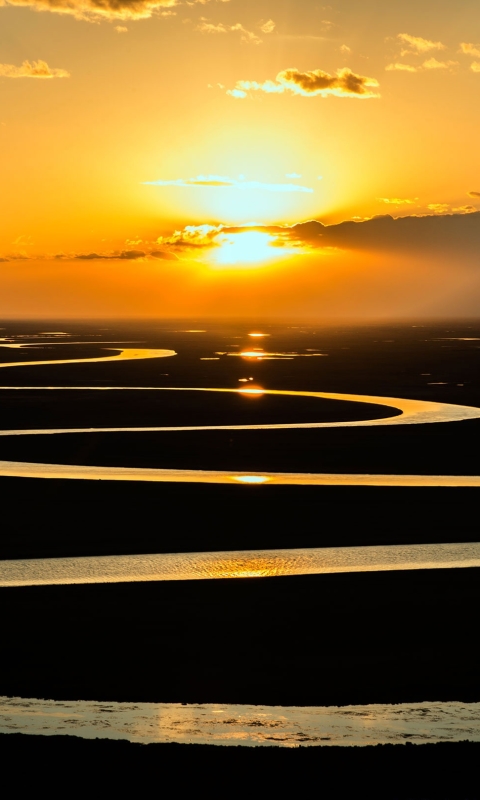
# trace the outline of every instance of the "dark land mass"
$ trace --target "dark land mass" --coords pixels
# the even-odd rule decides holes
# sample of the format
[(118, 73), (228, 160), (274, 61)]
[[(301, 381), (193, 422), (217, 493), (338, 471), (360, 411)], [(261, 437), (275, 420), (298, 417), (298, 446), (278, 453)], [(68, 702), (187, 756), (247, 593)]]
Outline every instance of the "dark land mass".
[[(480, 652), (478, 645), (479, 569), (446, 570), (228, 580), (0, 589), (3, 655), (0, 664), (0, 694), (73, 699), (318, 705), (435, 700), (479, 701)], [(0, 485), (5, 512), (0, 538), (1, 558), (478, 540), (478, 489), (397, 489), (341, 487), (208, 486), (1, 478)], [(258, 326), (272, 335), (258, 343), (270, 352), (322, 352), (328, 356), (256, 361), (224, 355), (217, 361), (199, 360), (258, 344), (247, 336), (256, 326), (187, 323), (114, 325), (97, 333), (96, 346), (32, 350), (0, 350), (3, 361), (100, 356), (99, 340), (136, 340), (136, 346), (175, 349), (179, 355), (164, 360), (0, 369), (1, 386), (168, 386), (237, 388), (241, 386), (405, 397), (480, 406), (480, 323), (342, 328)], [(479, 422), (440, 425), (308, 431), (89, 435), (0, 439), (0, 459), (73, 463), (258, 471), (436, 474), (477, 474)], [(238, 781), (248, 774), (250, 786), (257, 761), (269, 786), (291, 775), (296, 786), (341, 787), (354, 793), (395, 797), (477, 797), (473, 761), (478, 758), (478, 744), (286, 751), (162, 746), (136, 747), (128, 744), (11, 736), (1, 738), (0, 751), (13, 762), (18, 753), (22, 763), (72, 764), (76, 777), (100, 759), (138, 775), (138, 765), (163, 777), (174, 772), (179, 783), (198, 773), (209, 780), (225, 767)], [(153, 399), (131, 394), (11, 392), (0, 391), (1, 428), (94, 425), (163, 425), (186, 419), (213, 424), (324, 419), (343, 414), (367, 419), (372, 408), (309, 400), (225, 398), (194, 393)], [(91, 324), (5, 323), (4, 336), (65, 329), (76, 340), (92, 332)], [(184, 328), (208, 329), (203, 335), (184, 332)]]
[(238, 486), (135, 483), (2, 478), (0, 483), (5, 510), (0, 538), (0, 557), (6, 559), (173, 552), (199, 552), (235, 550), (429, 543), (478, 541), (478, 490), (469, 488), (431, 489), (403, 488)]
[[(478, 489), (407, 489), (327, 487), (213, 486), (38, 480), (1, 478), (0, 487), (13, 506), (0, 537), (0, 558), (160, 552), (478, 540)], [(292, 327), (191, 322), (111, 324), (108, 329), (56, 321), (48, 323), (5, 323), (4, 336), (59, 330), (70, 331), (73, 340), (89, 339), (97, 344), (0, 351), (3, 360), (102, 356), (101, 340), (131, 342), (130, 346), (174, 349), (176, 357), (154, 360), (0, 369), (2, 386), (149, 386), (222, 387), (261, 386), (265, 388), (397, 396), (480, 406), (480, 324), (476, 322), (433, 324), (422, 326)], [(74, 464), (253, 471), (385, 473), (390, 474), (478, 474), (478, 443), (480, 420), (444, 424), (309, 430), (90, 434), (0, 438), (0, 459)], [(378, 414), (371, 405), (281, 397), (246, 397), (197, 393), (0, 391), (1, 428), (253, 423), (367, 418)], [(200, 361), (217, 353), (236, 352), (255, 346), (277, 353), (325, 353), (326, 357), (299, 357), (292, 360), (248, 360), (223, 354), (218, 361)], [(252, 340), (246, 333), (257, 329), (271, 334), (266, 339)], [(185, 329), (206, 329), (206, 333), (187, 333)], [(253, 381), (242, 385), (238, 379), (251, 377)], [(379, 417), (390, 411), (378, 408)]]
[(0, 663), (0, 695), (62, 699), (285, 705), (332, 705), (426, 701), (479, 701), (480, 650), (477, 636), (480, 595), (480, 569), (457, 569), (172, 582), (8, 588), (0, 589), (3, 658)]
[(75, 787), (111, 791), (115, 789), (141, 791), (156, 785), (174, 787), (175, 792), (207, 790), (210, 796), (219, 796), (232, 791), (246, 792), (252, 796), (279, 790), (300, 793), (315, 792), (320, 797), (408, 798), (422, 800), (476, 800), (480, 795), (478, 775), (480, 744), (468, 742), (402, 746), (384, 745), (355, 748), (338, 747), (285, 749), (276, 747), (256, 748), (166, 744), (141, 745), (123, 741), (89, 740), (66, 736), (38, 736), (12, 734), (0, 736), (0, 754), (3, 762), (2, 773), (5, 779), (15, 776), (17, 786), (38, 788), (39, 781), (49, 781), (50, 791), (56, 786), (65, 787), (64, 778), (74, 779)]

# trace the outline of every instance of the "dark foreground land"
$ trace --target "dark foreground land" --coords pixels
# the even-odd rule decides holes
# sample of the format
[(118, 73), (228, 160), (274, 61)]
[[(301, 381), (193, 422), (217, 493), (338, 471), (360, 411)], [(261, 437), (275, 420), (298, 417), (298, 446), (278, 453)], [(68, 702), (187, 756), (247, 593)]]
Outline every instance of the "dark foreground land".
[[(479, 569), (447, 570), (161, 583), (0, 589), (1, 642), (0, 694), (65, 699), (312, 705), (423, 701), (479, 701), (480, 649), (478, 643)], [(147, 397), (136, 393), (37, 392), (34, 386), (166, 386), (238, 388), (245, 376), (264, 388), (352, 393), (413, 398), (480, 406), (480, 324), (412, 326), (345, 329), (267, 328), (271, 336), (261, 344), (273, 352), (323, 352), (325, 357), (249, 361), (224, 355), (215, 361), (201, 359), (253, 345), (246, 334), (256, 326), (210, 330), (198, 336), (164, 325), (124, 326), (97, 334), (96, 341), (135, 340), (138, 346), (176, 349), (177, 357), (155, 361), (2, 369), (2, 387), (31, 386), (27, 391), (0, 389), (1, 428), (249, 423), (368, 418), (377, 415), (372, 407), (294, 399), (218, 398), (196, 394)], [(32, 558), (81, 555), (464, 541), (478, 541), (478, 489), (393, 489), (300, 487), (194, 486), (0, 479), (4, 513), (0, 539), (0, 558)], [(223, 795), (233, 785), (249, 791), (281, 787), (333, 796), (477, 798), (479, 745), (472, 743), (364, 748), (259, 749), (161, 745), (11, 735), (0, 737), (0, 757), (26, 781), (25, 764), (38, 785), (39, 774), (51, 783), (62, 764), (70, 780), (90, 782), (100, 772), (107, 787), (129, 779), (137, 789), (144, 777), (179, 787), (203, 785)], [(445, 425), (305, 431), (166, 434), (101, 434), (0, 439), (0, 458), (43, 462), (261, 471), (478, 475), (479, 420)], [(101, 356), (98, 347), (68, 346), (47, 351), (2, 350), (3, 361)], [(41, 330), (69, 330), (75, 341), (92, 334), (91, 327), (48, 323)], [(4, 335), (38, 333), (38, 323), (9, 325)]]
[(54, 795), (57, 787), (64, 792), (67, 785), (111, 792), (115, 789), (132, 790), (138, 793), (149, 789), (178, 794), (188, 790), (215, 796), (237, 795), (246, 791), (251, 796), (279, 791), (302, 795), (307, 793), (322, 798), (343, 797), (390, 798), (470, 800), (480, 797), (478, 770), (480, 744), (466, 742), (449, 744), (397, 746), (388, 745), (360, 748), (301, 748), (297, 749), (226, 747), (166, 744), (140, 745), (123, 741), (87, 740), (72, 737), (11, 735), (0, 735), (0, 755), (4, 780), (15, 777), (17, 790), (46, 785)]
[(479, 569), (458, 569), (198, 581), (14, 588), (0, 588), (3, 654), (0, 664), (0, 695), (44, 698), (161, 702), (265, 704), (270, 705), (331, 705), (425, 701), (479, 701), (480, 649), (478, 643)]

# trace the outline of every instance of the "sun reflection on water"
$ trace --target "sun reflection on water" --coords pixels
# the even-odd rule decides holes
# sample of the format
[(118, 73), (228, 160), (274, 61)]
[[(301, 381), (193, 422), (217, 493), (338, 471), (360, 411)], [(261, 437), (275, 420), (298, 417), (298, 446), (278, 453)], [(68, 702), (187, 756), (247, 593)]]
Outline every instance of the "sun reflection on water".
[(262, 484), (270, 480), (270, 478), (266, 476), (248, 475), (241, 476), (233, 476), (233, 480), (243, 483), (250, 484)]

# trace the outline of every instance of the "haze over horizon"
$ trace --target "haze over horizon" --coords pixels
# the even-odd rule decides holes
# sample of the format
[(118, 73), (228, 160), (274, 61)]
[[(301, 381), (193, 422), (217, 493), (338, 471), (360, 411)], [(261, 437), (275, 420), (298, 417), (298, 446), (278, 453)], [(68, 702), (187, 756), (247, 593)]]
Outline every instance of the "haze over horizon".
[(475, 0), (433, 0), (354, 3), (336, 0), (327, 5), (304, 0), (187, 0), (0, 0), (0, 151), (2, 155), (2, 190), (0, 203), (0, 312), (4, 318), (226, 318), (374, 320), (476, 316), (480, 297), (480, 176), (477, 137), (480, 120), (480, 14)]

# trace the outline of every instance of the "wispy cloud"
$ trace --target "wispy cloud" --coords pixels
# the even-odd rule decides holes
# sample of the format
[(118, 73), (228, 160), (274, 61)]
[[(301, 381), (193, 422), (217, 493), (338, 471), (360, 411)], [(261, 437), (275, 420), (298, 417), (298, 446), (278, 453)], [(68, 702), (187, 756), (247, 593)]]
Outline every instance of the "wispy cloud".
[(225, 25), (222, 23), (215, 24), (203, 19), (196, 27), (196, 30), (206, 34), (223, 34), (231, 32), (236, 32), (240, 33), (240, 38), (242, 42), (257, 45), (262, 43), (262, 39), (253, 32), (246, 29), (240, 22), (233, 25)]
[(376, 79), (356, 74), (346, 68), (337, 70), (336, 74), (332, 75), (319, 69), (306, 72), (302, 72), (295, 68), (291, 68), (278, 73), (275, 81), (267, 80), (262, 83), (242, 80), (238, 81), (233, 89), (227, 90), (227, 94), (235, 98), (242, 99), (246, 98), (250, 92), (260, 92), (277, 94), (290, 93), (307, 97), (319, 96), (324, 97), (331, 95), (339, 97), (354, 97), (363, 99), (376, 98), (380, 96), (375, 90), (380, 85)]
[(395, 206), (404, 205), (408, 205), (415, 204), (418, 198), (411, 199), (409, 198), (385, 198), (379, 197), (381, 198), (377, 198), (378, 201), (386, 204), (397, 205)]
[(396, 62), (395, 63), (391, 63), (386, 66), (386, 71), (402, 71), (407, 72), (414, 73), (418, 71), (418, 67), (412, 65)]
[(452, 67), (458, 66), (458, 62), (450, 60), (446, 61), (438, 61), (434, 56), (424, 62), (422, 66), (424, 70), (425, 69), (429, 70), (434, 69), (434, 70), (441, 69), (449, 69)]
[(35, 78), (42, 79), (67, 78), (71, 76), (65, 69), (50, 68), (46, 62), (39, 60), (34, 62), (24, 61), (21, 66), (17, 66), (9, 64), (0, 64), (0, 76), (10, 78)]
[(420, 65), (415, 66), (413, 65), (401, 63), (392, 63), (386, 66), (386, 71), (402, 71), (414, 73), (426, 70), (439, 70), (451, 69), (459, 66), (459, 62), (450, 60), (446, 61), (439, 61), (434, 57), (429, 58), (431, 59), (426, 60)]
[(480, 62), (472, 62), (470, 68), (473, 72), (480, 73)]
[(259, 27), (262, 32), (266, 34), (269, 34), (273, 32), (276, 26), (275, 22), (271, 19), (270, 19), (266, 21), (265, 22), (261, 21)]
[(165, 8), (170, 9), (177, 5), (177, 0), (0, 0), (0, 6), (29, 7), (37, 11), (46, 11), (54, 13), (71, 15), (80, 20), (94, 22), (102, 19), (109, 20), (132, 20), (149, 18), (155, 15), (170, 14), (170, 11), (164, 12)]
[(479, 198), (480, 198), (480, 191), (469, 191), (468, 194), (470, 197)]
[(461, 52), (467, 55), (475, 57), (480, 57), (480, 44), (466, 43), (464, 42), (460, 44)]
[(251, 181), (243, 179), (235, 179), (227, 176), (211, 175), (200, 175), (194, 178), (166, 180), (143, 181), (143, 185), (163, 186), (192, 187), (232, 188), (242, 190), (259, 190), (273, 192), (313, 192), (312, 188), (297, 184), (283, 183), (270, 183), (258, 181)]
[(129, 32), (127, 27), (118, 25), (119, 26), (115, 26), (114, 30), (118, 33), (121, 34)]
[(442, 42), (438, 41), (437, 42), (426, 39), (422, 37), (418, 37), (405, 33), (401, 33), (396, 36), (403, 44), (407, 45), (408, 49), (401, 52), (403, 55), (409, 52), (426, 53), (435, 50), (445, 50), (446, 46)]
[(442, 203), (431, 203), (427, 205), (427, 209), (437, 214), (441, 214), (446, 213), (450, 210), (450, 206), (448, 204)]
[(98, 253), (94, 252), (81, 254), (73, 254), (68, 257), (78, 260), (102, 260), (106, 259), (123, 260), (136, 260), (145, 258), (147, 254), (145, 251), (137, 250), (124, 250), (124, 251), (109, 253)]
[(294, 172), (290, 173), (288, 173), (284, 176), (291, 179), (299, 179), (303, 176), (301, 174)]

